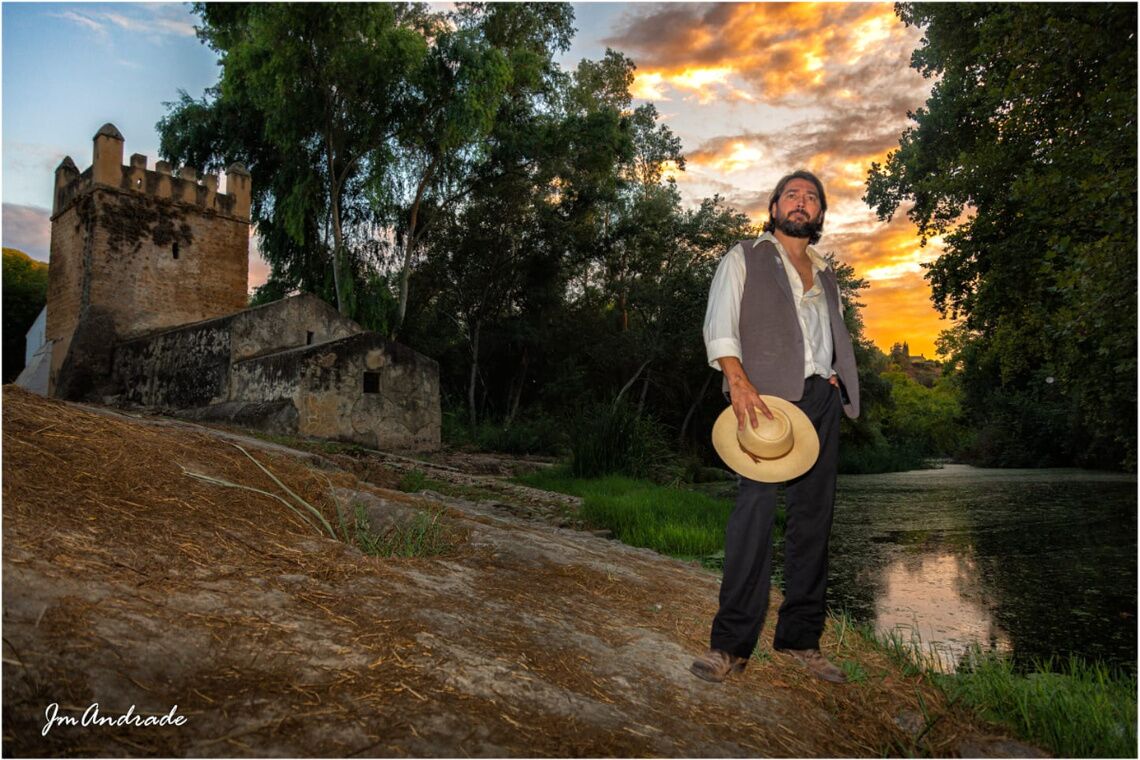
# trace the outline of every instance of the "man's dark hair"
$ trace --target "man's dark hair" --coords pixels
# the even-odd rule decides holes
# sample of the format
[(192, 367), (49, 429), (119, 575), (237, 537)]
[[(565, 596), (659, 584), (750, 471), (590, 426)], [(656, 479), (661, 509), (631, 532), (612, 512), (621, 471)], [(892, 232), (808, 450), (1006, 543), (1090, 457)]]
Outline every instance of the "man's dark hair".
[(809, 236), (809, 244), (815, 245), (820, 240), (827, 204), (826, 195), (821, 180), (809, 171), (801, 169), (793, 172), (780, 179), (769, 200), (769, 217), (763, 227), (763, 232), (773, 232), (777, 229), (773, 216), (772, 208), (777, 202), (789, 182), (794, 179), (801, 179), (811, 182), (817, 189), (821, 207), (819, 221), (812, 225), (813, 229)]

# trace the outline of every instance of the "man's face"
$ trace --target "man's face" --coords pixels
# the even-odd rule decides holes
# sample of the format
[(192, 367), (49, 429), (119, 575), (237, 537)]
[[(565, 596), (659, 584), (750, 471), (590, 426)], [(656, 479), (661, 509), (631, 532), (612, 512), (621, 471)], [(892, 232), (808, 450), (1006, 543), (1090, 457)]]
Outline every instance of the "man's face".
[(785, 234), (797, 238), (810, 238), (813, 232), (818, 232), (822, 225), (822, 208), (817, 188), (811, 181), (795, 177), (786, 184), (781, 194), (771, 206), (770, 211), (776, 227)]

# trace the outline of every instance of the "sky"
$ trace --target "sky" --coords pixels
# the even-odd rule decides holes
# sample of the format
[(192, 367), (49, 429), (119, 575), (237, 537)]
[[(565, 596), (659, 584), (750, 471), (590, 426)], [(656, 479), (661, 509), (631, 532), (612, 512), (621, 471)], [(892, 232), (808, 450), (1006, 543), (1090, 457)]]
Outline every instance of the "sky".
[[(669, 128), (682, 140), (687, 167), (674, 175), (686, 207), (717, 194), (760, 224), (767, 218), (767, 200), (779, 177), (799, 167), (814, 171), (824, 183), (830, 205), (819, 251), (835, 253), (871, 285), (861, 295), (866, 333), (882, 350), (906, 340), (913, 354), (934, 357), (937, 334), (951, 325), (934, 311), (920, 264), (938, 256), (938, 240), (921, 247), (914, 228), (901, 211), (889, 222), (880, 222), (861, 199), (870, 163), (884, 160), (908, 124), (907, 113), (923, 106), (932, 84), (907, 65), (922, 33), (899, 22), (890, 3), (575, 3), (576, 33), (572, 47), (558, 62), (571, 70), (584, 58), (600, 59), (609, 46), (635, 61), (634, 106), (651, 101)], [(183, 90), (196, 99), (219, 78), (216, 56), (194, 36), (195, 17), (185, 3), (16, 3), (2, 4), (2, 244), (48, 260), (53, 175), (63, 156), (71, 156), (81, 171), (91, 165), (91, 138), (105, 122), (114, 123), (125, 137), (124, 155), (145, 154), (152, 169), (159, 153), (155, 126)], [(253, 250), (250, 271), (250, 288), (263, 282), (268, 272)]]

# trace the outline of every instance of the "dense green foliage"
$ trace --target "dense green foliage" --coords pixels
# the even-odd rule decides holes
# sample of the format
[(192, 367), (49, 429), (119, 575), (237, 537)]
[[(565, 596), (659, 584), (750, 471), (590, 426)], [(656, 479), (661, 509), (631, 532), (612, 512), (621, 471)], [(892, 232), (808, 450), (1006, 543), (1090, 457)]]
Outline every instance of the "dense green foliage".
[(25, 365), (25, 335), (47, 302), (48, 274), (48, 265), (32, 259), (21, 251), (11, 248), (3, 248), (2, 295), (3, 325), (3, 383), (13, 382)]
[(577, 417), (577, 427), (571, 441), (571, 472), (574, 476), (586, 478), (618, 473), (645, 478), (653, 473), (654, 465), (658, 464), (667, 456), (668, 450), (659, 429), (649, 417), (640, 414), (623, 399), (612, 405), (602, 405)]
[(937, 309), (961, 322), (943, 337), (941, 349), (959, 366), (963, 409), (979, 428), (970, 453), (976, 462), (1001, 466), (1077, 465), (1133, 468), (1136, 461), (1136, 172), (1137, 10), (1135, 4), (905, 4), (897, 6), (901, 19), (924, 30), (922, 45), (913, 55), (912, 66), (936, 81), (931, 95), (884, 164), (871, 167), (865, 200), (886, 220), (906, 201), (913, 204), (907, 212), (924, 237), (943, 235), (947, 247), (927, 272)]

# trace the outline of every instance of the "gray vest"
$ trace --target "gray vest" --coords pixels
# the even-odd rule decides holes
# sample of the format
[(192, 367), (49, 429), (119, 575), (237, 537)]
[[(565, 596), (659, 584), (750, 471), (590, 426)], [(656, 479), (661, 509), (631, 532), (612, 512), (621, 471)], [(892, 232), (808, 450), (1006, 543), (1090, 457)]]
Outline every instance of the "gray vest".
[[(742, 241), (746, 275), (740, 310), (739, 330), (744, 371), (757, 392), (795, 401), (802, 399), (804, 383), (804, 340), (791, 289), (779, 251), (769, 240), (754, 246), (753, 241)], [(848, 417), (855, 418), (859, 412), (859, 384), (851, 338), (843, 321), (838, 289), (834, 272), (829, 268), (818, 275), (828, 307), (833, 343), (832, 367), (838, 375), (843, 397), (843, 408)], [(723, 385), (727, 393), (727, 379)]]

